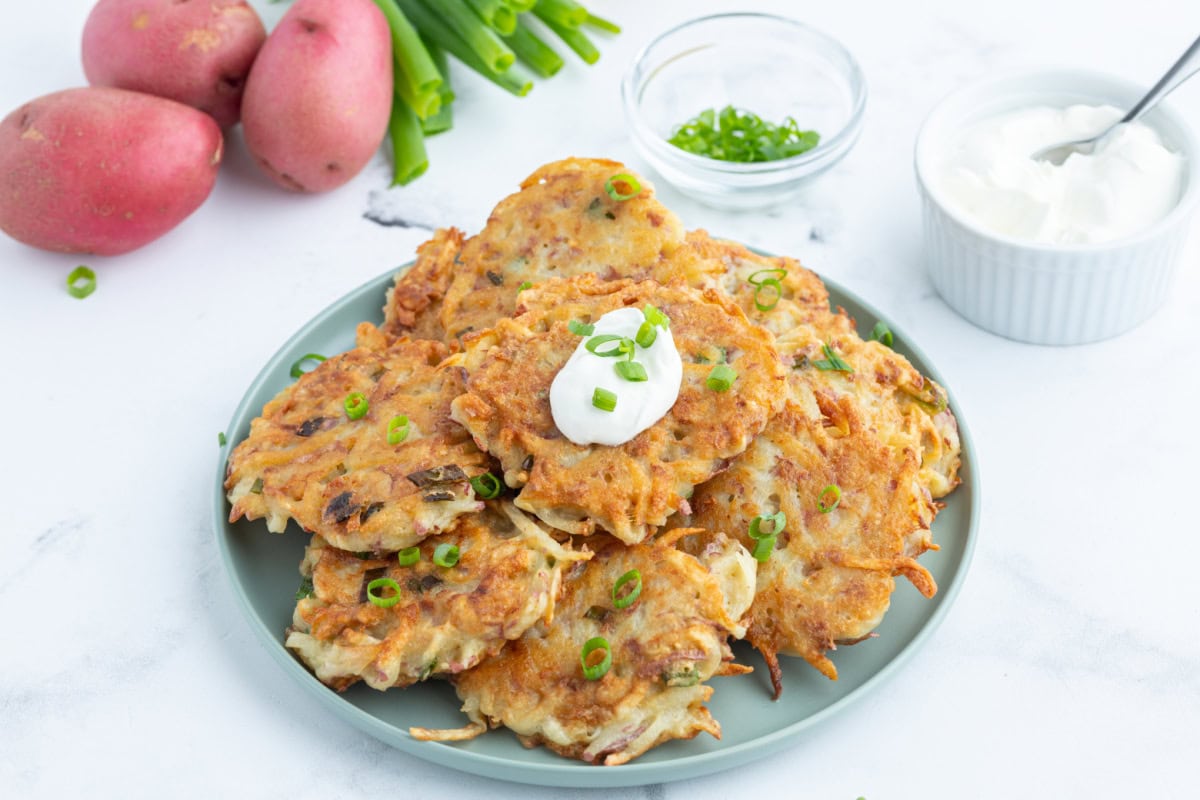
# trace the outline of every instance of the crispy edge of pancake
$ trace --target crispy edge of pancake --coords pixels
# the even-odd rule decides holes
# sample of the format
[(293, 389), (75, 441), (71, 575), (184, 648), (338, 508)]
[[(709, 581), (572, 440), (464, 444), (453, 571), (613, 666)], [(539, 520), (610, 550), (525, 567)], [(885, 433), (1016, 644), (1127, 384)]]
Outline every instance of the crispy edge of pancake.
[[(507, 485), (522, 488), (516, 504), (550, 525), (573, 534), (587, 535), (599, 527), (630, 544), (642, 540), (685, 504), (684, 497), (748, 446), (783, 400), (779, 392), (785, 374), (769, 332), (748, 323), (738, 307), (714, 289), (699, 291), (680, 286), (665, 287), (652, 281), (606, 281), (587, 275), (546, 282), (521, 301), (523, 313), (465, 341), (465, 352), (454, 360), (468, 371), (466, 392), (452, 402), (451, 415), (471, 432), (479, 446), (501, 461)], [(663, 418), (622, 446), (578, 445), (563, 437), (554, 424), (548, 397), (551, 382), (581, 340), (567, 328), (571, 319), (591, 320), (619, 307), (642, 307), (650, 302), (667, 314), (685, 369), (678, 400)], [(713, 362), (726, 357), (739, 374), (732, 390), (718, 393), (705, 386)]]
[(441, 325), (451, 338), (485, 330), (514, 313), (523, 284), (587, 273), (600, 273), (605, 279), (653, 277), (663, 282), (682, 276), (679, 267), (668, 264), (667, 256), (684, 243), (685, 232), (678, 218), (655, 198), (653, 183), (637, 175), (643, 191), (628, 201), (616, 201), (607, 195), (604, 184), (613, 176), (633, 171), (621, 163), (603, 159), (569, 158), (543, 165), (521, 183), (519, 191), (498, 202), (483, 230), (463, 243), (460, 259), (441, 308)]
[[(588, 541), (598, 546), (593, 559), (564, 581), (564, 593), (554, 627), (536, 627), (493, 658), (454, 680), (470, 724), (458, 730), (414, 730), (414, 737), (457, 741), (501, 724), (513, 730), (526, 746), (543, 745), (563, 756), (611, 766), (622, 764), (671, 739), (691, 739), (703, 730), (720, 739), (720, 727), (703, 705), (713, 692), (704, 682), (716, 675), (743, 674), (752, 670), (733, 663), (726, 637), (743, 631), (738, 622), (753, 595), (753, 561), (744, 548), (722, 534), (711, 535), (697, 556), (676, 548), (675, 541), (701, 531), (681, 529), (652, 542), (627, 546), (609, 536)], [(611, 646), (613, 665), (603, 677), (592, 682), (583, 677), (579, 654), (583, 642), (602, 634)], [(643, 578), (641, 596), (626, 609), (615, 609), (611, 595), (616, 579), (636, 567)]]
[(441, 323), (441, 304), (453, 278), (458, 256), (464, 240), (464, 232), (452, 227), (435, 230), (430, 239), (418, 246), (415, 262), (407, 269), (399, 272), (386, 294), (382, 332), (393, 339), (404, 337), (441, 341), (454, 348), (458, 340), (447, 334)]
[[(306, 550), (300, 571), (311, 582), (313, 595), (298, 600), (284, 644), (323, 682), (340, 692), (361, 679), (375, 689), (407, 686), (430, 677), (454, 675), (494, 654), (539, 621), (551, 622), (565, 566), (589, 558), (590, 553), (563, 546), (506, 500), (461, 519), (453, 530), (428, 539), (420, 545), (420, 561), (410, 566), (400, 566), (395, 556), (377, 558), (338, 550), (316, 536)], [(372, 604), (365, 596), (367, 583), (386, 576), (401, 586), (400, 601), (386, 609)], [(458, 546), (460, 558), (452, 568), (439, 567), (432, 562), (434, 549), (443, 543)]]
[[(490, 462), (461, 427), (449, 419), (449, 403), (461, 392), (462, 376), (459, 370), (442, 363), (448, 348), (434, 341), (403, 339), (392, 344), (369, 323), (359, 325), (359, 347), (326, 360), (275, 396), (252, 422), (249, 436), (235, 447), (228, 460), (225, 486), (231, 506), (229, 520), (265, 518), (269, 532), (282, 533), (292, 518), (305, 530), (320, 534), (334, 546), (353, 551), (394, 551), (417, 543), (426, 536), (449, 529), (457, 518), (482, 507), (467, 479), (488, 471)], [(349, 420), (342, 403), (351, 392), (362, 392), (370, 404), (366, 417)], [(387, 426), (393, 415), (409, 416), (409, 435), (398, 445), (387, 444)], [(419, 486), (413, 477), (448, 466), (452, 469)]]

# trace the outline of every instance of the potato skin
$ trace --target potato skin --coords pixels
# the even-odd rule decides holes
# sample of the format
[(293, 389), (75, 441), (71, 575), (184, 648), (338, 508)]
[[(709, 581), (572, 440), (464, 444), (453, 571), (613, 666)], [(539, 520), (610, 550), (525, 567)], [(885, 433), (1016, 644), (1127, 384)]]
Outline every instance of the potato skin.
[(336, 188), (353, 178), (377, 151), (386, 132), (393, 94), (390, 32), (383, 14), (371, 0), (297, 0), (269, 36), (251, 70), (244, 99), (242, 121), (246, 145), (260, 167), (278, 184), (293, 191), (318, 192)]
[(120, 89), (93, 87), (60, 91), (26, 103), (0, 121), (0, 229), (15, 239), (38, 248), (69, 253), (120, 254), (142, 246), (169, 231), (201, 205), (213, 188), (223, 147), (221, 131), (211, 116), (177, 102)]
[(255, 57), (267, 36), (259, 15), (243, 0), (100, 0), (90, 13), (84, 28), (82, 42), (83, 68), (90, 84), (134, 90), (175, 100), (210, 114), (223, 129), (238, 122), (245, 83)]

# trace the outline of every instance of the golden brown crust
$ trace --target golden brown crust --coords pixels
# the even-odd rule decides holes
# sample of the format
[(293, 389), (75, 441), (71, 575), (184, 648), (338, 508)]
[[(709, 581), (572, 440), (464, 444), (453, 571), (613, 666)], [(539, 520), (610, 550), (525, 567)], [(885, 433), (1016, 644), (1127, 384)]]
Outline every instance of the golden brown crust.
[[(330, 358), (278, 394), (252, 423), (250, 434), (230, 455), (225, 486), (232, 506), (229, 520), (267, 518), (268, 530), (282, 533), (289, 518), (340, 548), (355, 551), (398, 550), (451, 527), (457, 517), (480, 508), (467, 479), (489, 470), (489, 461), (462, 428), (449, 419), (449, 403), (463, 390), (460, 370), (440, 365), (447, 352), (444, 345), (430, 341), (401, 341), (385, 349), (382, 335), (364, 322), (358, 348)], [(464, 477), (432, 487), (420, 487), (408, 476), (445, 465), (455, 465)], [(342, 403), (351, 392), (361, 392), (369, 402), (368, 414), (357, 421), (349, 419)], [(389, 421), (400, 414), (409, 417), (409, 433), (402, 443), (390, 445), (387, 439)]]
[(571, 158), (543, 165), (522, 183), (520, 191), (502, 200), (493, 211), (483, 231), (464, 242), (458, 266), (441, 310), (441, 324), (450, 339), (486, 329), (514, 312), (522, 283), (538, 284), (551, 278), (593, 273), (607, 279), (651, 276), (665, 281), (669, 274), (657, 274), (667, 256), (684, 242), (684, 230), (676, 216), (657, 201), (651, 182), (639, 177), (643, 192), (622, 203), (609, 198), (604, 185), (613, 176), (632, 171), (617, 161)]
[[(653, 282), (606, 281), (589, 275), (547, 282), (523, 296), (518, 317), (499, 321), (491, 331), (467, 339), (462, 362), (468, 373), (466, 393), (452, 403), (452, 416), (469, 430), (479, 445), (501, 461), (508, 486), (523, 487), (516, 504), (553, 526), (575, 534), (587, 534), (599, 527), (630, 543), (642, 540), (683, 506), (693, 487), (712, 476), (748, 445), (780, 403), (784, 371), (768, 332), (748, 324), (738, 308), (714, 290), (698, 291), (681, 287), (664, 287)], [(672, 334), (685, 366), (678, 400), (662, 419), (625, 444), (617, 446), (578, 445), (565, 438), (554, 425), (548, 395), (553, 379), (580, 341), (568, 328), (569, 320), (591, 321), (616, 308), (653, 304), (669, 316)], [(706, 379), (721, 351), (739, 375), (731, 390), (718, 393), (706, 387)]]
[(387, 292), (384, 309), (385, 319), (381, 329), (386, 335), (394, 339), (406, 336), (411, 338), (442, 341), (453, 346), (456, 340), (447, 336), (440, 320), (442, 301), (453, 277), (457, 258), (462, 246), (465, 234), (454, 228), (436, 229), (431, 239), (418, 247), (416, 260), (411, 267), (398, 273), (392, 286)]

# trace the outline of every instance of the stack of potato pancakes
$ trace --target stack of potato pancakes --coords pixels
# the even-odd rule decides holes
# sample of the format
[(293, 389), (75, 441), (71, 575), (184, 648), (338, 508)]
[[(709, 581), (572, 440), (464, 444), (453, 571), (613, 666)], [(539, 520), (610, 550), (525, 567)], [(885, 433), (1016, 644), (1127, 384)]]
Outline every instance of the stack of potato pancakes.
[[(667, 740), (721, 731), (706, 707), (710, 677), (751, 671), (733, 662), (729, 639), (746, 638), (765, 658), (777, 696), (781, 690), (780, 654), (799, 656), (833, 680), (838, 674), (827, 652), (870, 636), (888, 608), (896, 574), (906, 576), (925, 597), (936, 593), (935, 581), (916, 558), (934, 546), (930, 528), (942, 498), (958, 484), (959, 438), (945, 392), (882, 341), (860, 339), (852, 319), (831, 307), (823, 282), (793, 259), (765, 257), (683, 226), (654, 196), (651, 186), (615, 161), (571, 159), (543, 166), (497, 206), (483, 231), (469, 239), (455, 229), (438, 230), (387, 294), (383, 325), (359, 324), (356, 348), (320, 363), (266, 405), (230, 458), (226, 483), (232, 520), (265, 518), (269, 530), (282, 533), (291, 519), (312, 536), (300, 569), (303, 581), (285, 644), (325, 683), (339, 691), (361, 680), (380, 691), (434, 678), (452, 681), (470, 723), (454, 730), (412, 729), (420, 739), (465, 739), (502, 724), (523, 740), (591, 763), (622, 764)], [(579, 330), (612, 310), (651, 305), (665, 313), (684, 368), (678, 399), (664, 417), (623, 445), (578, 445), (561, 435), (550, 412), (549, 385), (581, 341)], [(718, 364), (737, 379), (716, 389), (710, 378)]]

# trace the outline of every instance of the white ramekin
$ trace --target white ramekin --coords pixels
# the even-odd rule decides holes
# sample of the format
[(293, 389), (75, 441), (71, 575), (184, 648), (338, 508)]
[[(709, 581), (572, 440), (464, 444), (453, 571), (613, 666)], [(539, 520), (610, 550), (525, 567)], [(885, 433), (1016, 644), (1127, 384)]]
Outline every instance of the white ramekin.
[(1184, 120), (1164, 104), (1142, 118), (1160, 134), (1167, 146), (1187, 158), (1185, 184), (1179, 204), (1164, 219), (1137, 235), (1103, 243), (1082, 245), (1036, 244), (985, 231), (953, 210), (932, 178), (941, 156), (966, 126), (986, 117), (1033, 105), (1110, 104), (1119, 108), (1131, 108), (1147, 88), (1106, 74), (1077, 70), (1049, 70), (992, 79), (958, 90), (939, 103), (924, 122), (916, 141), (915, 168), (922, 201), (925, 258), (935, 287), (949, 305), (968, 320), (985, 329), (1015, 340), (1048, 345), (1072, 345), (1102, 340), (1127, 331), (1147, 319), (1164, 302), (1200, 196), (1200, 144)]

